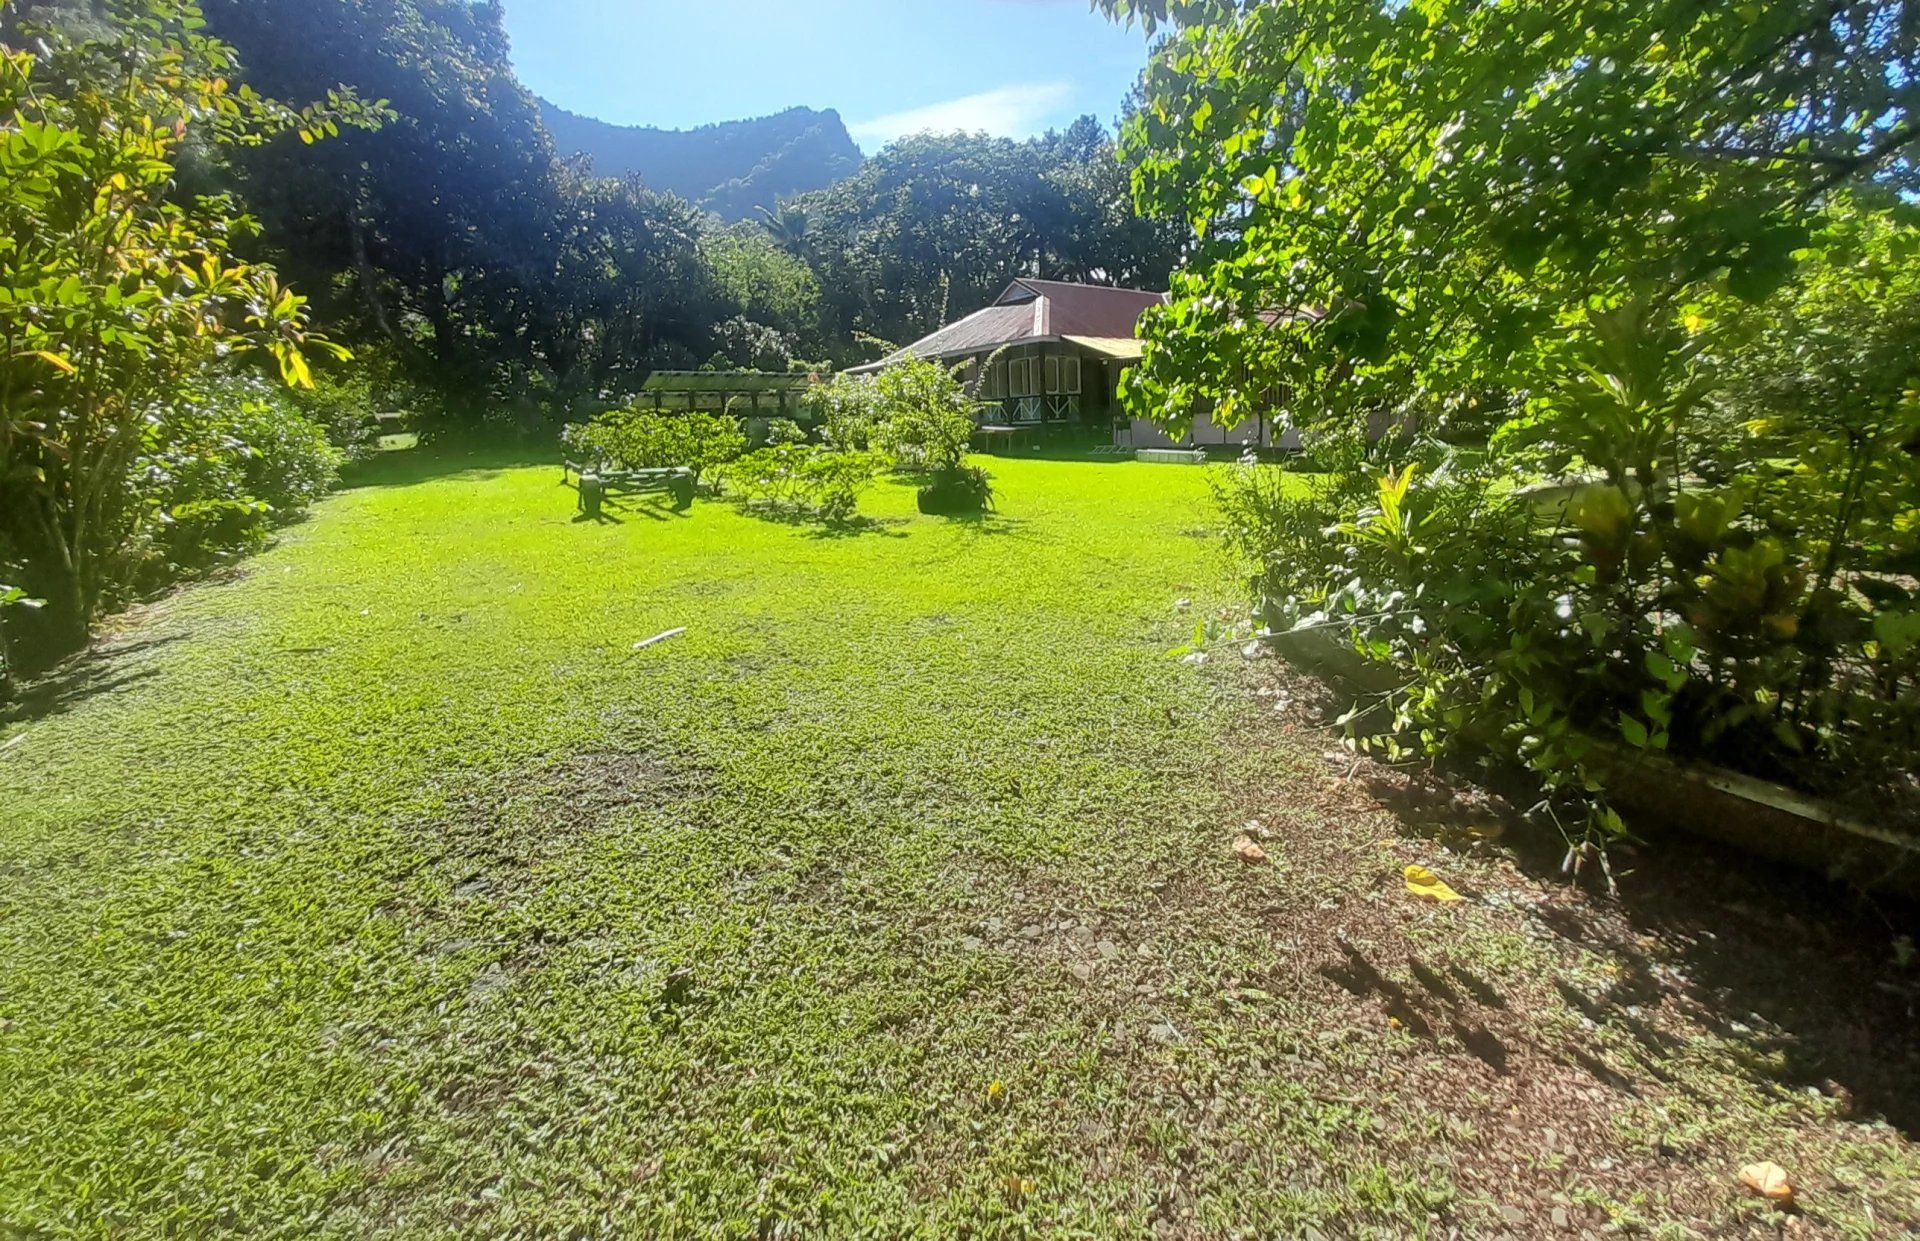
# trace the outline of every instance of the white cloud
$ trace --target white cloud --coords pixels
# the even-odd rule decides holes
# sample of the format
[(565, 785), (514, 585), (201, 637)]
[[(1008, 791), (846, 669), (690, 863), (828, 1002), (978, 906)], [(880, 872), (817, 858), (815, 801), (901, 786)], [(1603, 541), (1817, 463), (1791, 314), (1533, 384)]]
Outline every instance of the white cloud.
[(925, 132), (985, 132), (996, 136), (1026, 137), (1041, 131), (1049, 118), (1070, 101), (1073, 86), (1065, 82), (1043, 82), (1012, 85), (850, 124), (849, 133), (861, 144), (876, 147), (902, 136)]

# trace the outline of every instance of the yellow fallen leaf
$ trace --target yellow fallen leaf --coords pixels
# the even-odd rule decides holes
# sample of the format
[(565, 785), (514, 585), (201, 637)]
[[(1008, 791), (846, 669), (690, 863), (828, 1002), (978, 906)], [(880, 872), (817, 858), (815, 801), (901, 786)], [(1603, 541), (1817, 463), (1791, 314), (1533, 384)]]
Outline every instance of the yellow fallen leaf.
[(1792, 1201), (1794, 1194), (1793, 1188), (1785, 1170), (1778, 1165), (1769, 1161), (1763, 1161), (1745, 1166), (1740, 1170), (1739, 1179), (1743, 1185), (1770, 1201), (1784, 1204)]
[(1249, 836), (1241, 835), (1235, 842), (1233, 847), (1236, 855), (1244, 862), (1256, 864), (1267, 861), (1267, 855), (1263, 848)]
[(1464, 899), (1428, 869), (1419, 865), (1409, 865), (1404, 870), (1407, 890), (1414, 895), (1442, 902), (1456, 902)]

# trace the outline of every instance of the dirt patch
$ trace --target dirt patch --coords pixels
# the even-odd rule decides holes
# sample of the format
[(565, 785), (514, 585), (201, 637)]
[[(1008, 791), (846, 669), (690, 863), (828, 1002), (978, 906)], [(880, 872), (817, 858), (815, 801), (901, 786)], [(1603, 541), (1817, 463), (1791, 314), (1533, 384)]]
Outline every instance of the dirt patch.
[[(1398, 770), (1345, 753), (1321, 722), (1337, 695), (1280, 664), (1245, 672), (1250, 748), (1283, 735), (1326, 748), (1320, 769), (1288, 786), (1242, 790), (1239, 813), (1263, 826), (1295, 871), (1318, 876), (1324, 899), (1271, 905), (1262, 912), (1273, 937), (1290, 948), (1269, 986), (1301, 988), (1327, 1007), (1325, 1024), (1359, 1030), (1346, 1065), (1317, 1068), (1361, 1098), (1416, 1097), (1449, 1122), (1453, 1177), (1463, 1190), (1497, 1203), (1503, 1225), (1522, 1235), (1681, 1221), (1704, 1231), (1826, 1231), (1860, 1209), (1881, 1228), (1920, 1227), (1920, 1196), (1861, 1167), (1912, 1168), (1920, 1103), (1920, 1047), (1912, 1037), (1920, 972), (1898, 962), (1915, 929), (1914, 914), (1691, 840), (1615, 852), (1616, 893), (1560, 874), (1564, 844), (1525, 820), (1499, 791), (1443, 772)], [(1803, 1190), (1799, 1215), (1762, 1208), (1734, 1182), (1739, 1166), (1761, 1156), (1788, 1162)], [(1407, 863), (1426, 864), (1468, 899), (1441, 907), (1407, 893), (1399, 871)], [(1275, 805), (1306, 806), (1276, 831)]]
[(592, 828), (610, 814), (636, 810), (655, 810), (704, 796), (711, 784), (710, 774), (650, 752), (599, 751), (582, 754), (558, 762), (530, 782), (545, 814), (535, 813), (569, 830)]

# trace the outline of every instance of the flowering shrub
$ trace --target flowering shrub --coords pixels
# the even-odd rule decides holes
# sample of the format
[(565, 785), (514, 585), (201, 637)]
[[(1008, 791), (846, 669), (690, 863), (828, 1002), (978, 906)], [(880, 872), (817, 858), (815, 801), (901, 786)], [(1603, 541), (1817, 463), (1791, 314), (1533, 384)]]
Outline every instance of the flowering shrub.
[(881, 419), (872, 431), (872, 444), (890, 457), (896, 468), (945, 472), (959, 469), (975, 427), (971, 403), (958, 379), (947, 369), (935, 363), (916, 359), (888, 368), (875, 379)]
[(795, 514), (809, 514), (829, 522), (844, 522), (855, 516), (859, 494), (870, 485), (879, 468), (879, 459), (871, 452), (840, 451), (827, 446), (790, 441), (774, 444), (744, 455), (725, 467), (721, 475), (723, 485), (750, 503), (760, 503), (776, 511)]
[(813, 385), (803, 395), (803, 403), (812, 422), (819, 427), (822, 441), (835, 448), (863, 451), (872, 447), (876, 431), (884, 416), (881, 391), (876, 381), (870, 377), (841, 374), (824, 383)]
[(686, 467), (698, 477), (739, 457), (747, 448), (747, 440), (738, 420), (726, 415), (698, 412), (645, 411), (628, 408), (603, 413), (584, 424), (571, 424), (562, 431), (562, 444), (569, 453), (592, 463), (622, 469)]

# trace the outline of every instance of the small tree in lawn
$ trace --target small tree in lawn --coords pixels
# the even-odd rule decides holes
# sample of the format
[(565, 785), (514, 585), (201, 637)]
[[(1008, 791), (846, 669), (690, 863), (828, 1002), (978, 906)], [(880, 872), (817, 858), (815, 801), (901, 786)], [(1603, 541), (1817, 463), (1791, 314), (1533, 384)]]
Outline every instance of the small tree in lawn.
[(822, 440), (835, 449), (864, 451), (872, 447), (876, 432), (885, 415), (879, 384), (874, 378), (861, 375), (838, 374), (825, 382), (813, 384), (803, 393), (802, 402), (813, 424), (818, 427)]
[(960, 381), (949, 370), (929, 361), (915, 359), (883, 370), (876, 380), (882, 416), (873, 441), (893, 458), (897, 468), (925, 470), (936, 473), (958, 471), (974, 428), (972, 406)]
[(336, 132), (342, 123), (377, 124), (384, 113), (337, 94), (325, 107), (294, 112), (229, 84), (236, 67), (230, 48), (197, 34), (200, 12), (189, 0), (106, 0), (107, 35), (73, 39), (56, 30), (33, 31), (35, 51), (0, 49), (0, 172), (0, 551), (19, 566), (19, 585), (45, 607), (5, 611), (22, 666), (40, 665), (83, 644), (102, 601), (125, 582), (127, 545), (142, 523), (157, 519), (136, 501), (127, 470), (171, 402), (209, 362), (253, 351), (271, 356), (288, 385), (312, 387), (306, 350), (346, 353), (308, 330), (305, 300), (280, 285), (270, 269), (235, 260), (230, 242), (251, 225), (224, 196), (180, 202), (173, 191), (181, 152), (198, 137), (214, 146), (257, 143), (290, 130), (309, 142)]
[(605, 412), (585, 424), (568, 425), (561, 436), (569, 451), (601, 465), (630, 470), (680, 467), (692, 470), (696, 481), (715, 468), (737, 459), (748, 447), (739, 419), (731, 415), (699, 411), (672, 412), (630, 408)]
[(975, 512), (991, 504), (991, 489), (986, 471), (964, 465), (965, 453), (975, 427), (972, 400), (956, 373), (935, 363), (917, 359), (884, 370), (876, 380), (883, 417), (874, 434), (874, 444), (892, 458), (897, 468), (924, 470), (932, 476), (918, 494), (922, 512)]

